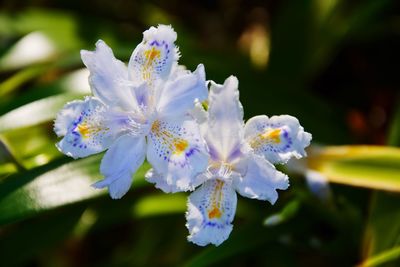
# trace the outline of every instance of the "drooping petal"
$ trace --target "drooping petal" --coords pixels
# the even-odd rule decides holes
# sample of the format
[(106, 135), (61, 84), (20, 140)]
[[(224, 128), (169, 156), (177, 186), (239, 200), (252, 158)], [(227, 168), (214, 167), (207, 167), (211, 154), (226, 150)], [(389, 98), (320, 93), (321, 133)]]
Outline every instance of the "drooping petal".
[[(176, 184), (168, 184), (165, 177), (161, 174), (156, 172), (152, 167), (150, 170), (146, 172), (145, 177), (147, 181), (154, 184), (156, 188), (160, 189), (161, 190), (166, 193), (174, 193), (182, 191), (182, 189), (178, 188)], [(208, 177), (204, 175), (202, 173), (193, 178), (192, 187), (193, 188), (194, 188), (203, 183)]]
[(279, 171), (269, 162), (261, 156), (251, 153), (245, 160), (245, 162), (247, 169), (244, 176), (238, 176), (234, 177), (234, 185), (237, 192), (243, 196), (254, 199), (264, 200), (268, 200), (271, 204), (275, 203), (278, 197), (277, 189), (284, 190), (288, 188), (289, 184), (287, 175)]
[(175, 79), (167, 82), (164, 87), (160, 94), (157, 106), (158, 113), (163, 117), (183, 115), (193, 108), (195, 104), (196, 99), (203, 101), (207, 99), (208, 91), (206, 84), (204, 66), (200, 64), (194, 73), (189, 73), (180, 75)]
[(181, 191), (193, 190), (196, 185), (196, 181), (195, 177), (206, 169), (209, 158), (206, 145), (200, 134), (199, 129), (194, 120), (187, 116), (172, 120), (156, 120), (153, 124), (150, 132), (148, 136), (148, 143), (147, 158), (157, 173), (160, 173), (168, 186), (174, 185)]
[(163, 80), (167, 79), (170, 73), (172, 65), (178, 60), (179, 56), (178, 50), (175, 46), (174, 43), (177, 37), (176, 33), (171, 26), (164, 25), (160, 25), (156, 28), (152, 27), (143, 33), (143, 40), (136, 48), (133, 52), (128, 65), (130, 79), (139, 83), (146, 81), (149, 85), (153, 85), (158, 80)]
[(65, 154), (74, 158), (78, 158), (85, 157), (89, 155), (101, 152), (108, 148), (111, 144), (115, 137), (115, 133), (114, 129), (111, 129), (107, 123), (106, 116), (108, 109), (104, 104), (97, 99), (92, 97), (88, 97), (83, 101), (74, 101), (65, 105), (63, 109), (57, 114), (55, 122), (55, 132), (60, 136), (64, 135), (63, 139), (57, 144), (58, 149)]
[(91, 51), (81, 50), (81, 57), (85, 65), (90, 71), (89, 81), (93, 94), (105, 103), (110, 106), (118, 105), (128, 110), (133, 108), (135, 109), (137, 105), (128, 81), (128, 70), (124, 63), (115, 58), (111, 49), (104, 41), (100, 40), (96, 44), (96, 51)]
[(245, 137), (248, 143), (256, 153), (264, 156), (268, 160), (273, 163), (285, 163), (292, 157), (300, 158), (306, 156), (305, 148), (309, 145), (312, 137), (310, 133), (305, 132), (302, 126), (301, 126), (296, 118), (288, 115), (274, 116), (270, 118), (264, 115), (251, 118), (245, 125)]
[(194, 191), (190, 196), (188, 202), (188, 210), (186, 214), (187, 223), (186, 226), (188, 228), (190, 235), (188, 236), (188, 240), (198, 245), (203, 246), (211, 243), (217, 246), (227, 239), (232, 229), (232, 223), (236, 211), (237, 199), (236, 193), (230, 184), (217, 179), (213, 179), (205, 182), (202, 186)]
[(180, 191), (182, 191), (178, 189), (175, 184), (167, 184), (166, 180), (163, 176), (162, 174), (158, 173), (152, 168), (150, 170), (146, 172), (145, 177), (148, 182), (153, 183), (154, 183), (155, 187), (162, 190), (163, 192), (168, 193), (175, 193)]
[(144, 161), (146, 144), (144, 136), (137, 137), (128, 135), (123, 135), (117, 139), (117, 140), (110, 148), (103, 157), (100, 168), (101, 173), (106, 177), (102, 180), (97, 182), (92, 187), (99, 188), (103, 188), (108, 187), (111, 198), (118, 199), (127, 193), (132, 183), (132, 176)]
[(230, 76), (223, 85), (219, 85), (212, 82), (209, 95), (209, 106), (208, 111), (209, 115), (208, 122), (208, 130), (206, 136), (207, 143), (210, 149), (211, 157), (214, 161), (230, 162), (240, 157), (241, 153), (243, 138), (243, 109), (239, 100), (238, 81), (236, 77)]

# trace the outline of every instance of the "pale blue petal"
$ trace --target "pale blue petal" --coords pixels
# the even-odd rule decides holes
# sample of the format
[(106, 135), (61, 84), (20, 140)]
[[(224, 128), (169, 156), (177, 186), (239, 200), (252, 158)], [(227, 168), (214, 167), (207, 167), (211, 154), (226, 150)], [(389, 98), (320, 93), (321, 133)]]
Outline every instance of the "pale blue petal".
[(165, 85), (161, 92), (157, 105), (157, 112), (163, 117), (183, 115), (195, 107), (195, 100), (203, 101), (207, 99), (208, 91), (206, 84), (204, 66), (200, 64), (194, 73), (188, 73), (177, 76), (174, 80), (169, 80)]
[(132, 84), (128, 80), (128, 73), (127, 68), (124, 63), (115, 58), (112, 51), (103, 40), (99, 40), (96, 44), (96, 51), (91, 51), (81, 50), (81, 57), (84, 63), (90, 72), (89, 81), (93, 94), (109, 106), (117, 106), (128, 110), (137, 109), (137, 103), (131, 91)]
[(146, 144), (144, 136), (136, 137), (128, 135), (123, 135), (117, 139), (117, 140), (110, 148), (103, 157), (100, 168), (101, 173), (104, 175), (104, 179), (94, 184), (93, 187), (98, 188), (103, 188), (108, 187), (111, 198), (121, 198), (130, 188), (132, 180), (132, 176), (144, 161), (145, 155)]
[(284, 190), (288, 188), (289, 182), (287, 175), (279, 171), (270, 163), (262, 157), (251, 153), (244, 161), (246, 165), (246, 172), (244, 176), (237, 176), (233, 178), (234, 185), (238, 193), (245, 197), (252, 198), (250, 199), (268, 200), (272, 204), (274, 204), (278, 198), (277, 189)]
[(270, 118), (264, 115), (251, 118), (245, 125), (245, 136), (246, 140), (256, 153), (263, 156), (272, 163), (286, 163), (291, 157), (300, 158), (306, 156), (305, 148), (309, 145), (312, 137), (310, 133), (305, 132), (302, 126), (301, 126), (296, 118), (288, 115), (274, 116)]
[(152, 87), (160, 80), (166, 80), (170, 74), (172, 66), (179, 59), (179, 53), (174, 43), (177, 37), (176, 33), (171, 26), (161, 25), (157, 27), (152, 27), (143, 33), (143, 40), (136, 48), (133, 52), (128, 65), (130, 79), (135, 82), (139, 83), (146, 82)]
[(57, 148), (63, 153), (74, 158), (79, 158), (98, 153), (103, 151), (109, 147), (115, 138), (115, 133), (109, 126), (106, 120), (108, 109), (104, 104), (97, 99), (92, 97), (88, 97), (83, 101), (74, 101), (65, 105), (63, 109), (57, 114), (54, 126), (55, 132), (60, 136), (64, 136), (62, 140), (57, 144)]
[(195, 185), (195, 177), (207, 168), (209, 158), (206, 145), (200, 134), (198, 126), (194, 120), (187, 116), (169, 120), (158, 120), (154, 122), (150, 133), (148, 136), (148, 141), (147, 158), (156, 172), (161, 174), (166, 183), (170, 186), (176, 186), (181, 191), (193, 190)]
[(243, 109), (239, 100), (238, 81), (236, 77), (230, 76), (223, 85), (219, 85), (212, 82), (209, 95), (208, 122), (208, 128), (205, 137), (208, 145), (209, 145), (213, 160), (225, 162), (232, 162), (239, 158), (242, 154), (243, 136)]

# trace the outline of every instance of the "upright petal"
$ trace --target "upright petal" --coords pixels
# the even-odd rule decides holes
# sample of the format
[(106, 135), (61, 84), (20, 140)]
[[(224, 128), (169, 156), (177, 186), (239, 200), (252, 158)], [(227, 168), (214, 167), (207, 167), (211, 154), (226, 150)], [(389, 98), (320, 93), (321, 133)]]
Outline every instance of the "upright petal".
[(128, 82), (128, 73), (127, 68), (124, 63), (115, 58), (112, 51), (103, 40), (99, 40), (96, 44), (96, 51), (91, 51), (81, 50), (81, 57), (85, 65), (90, 71), (89, 81), (94, 95), (110, 106), (117, 105), (129, 110), (137, 106), (135, 99), (132, 94), (130, 86)]
[(262, 157), (251, 153), (245, 160), (247, 167), (247, 169), (244, 176), (238, 176), (234, 177), (234, 185), (238, 193), (245, 197), (262, 200), (268, 200), (271, 204), (275, 203), (278, 197), (277, 189), (284, 190), (288, 188), (289, 184), (288, 177), (284, 173), (277, 171), (273, 165)]
[(106, 178), (92, 185), (96, 188), (101, 188), (108, 187), (111, 198), (118, 199), (127, 193), (132, 183), (132, 176), (144, 161), (145, 155), (145, 149), (146, 145), (144, 137), (135, 137), (128, 135), (123, 135), (117, 139), (117, 140), (110, 148), (103, 157), (100, 168), (101, 172)]
[(152, 27), (143, 33), (143, 40), (136, 48), (133, 52), (129, 62), (129, 73), (131, 80), (139, 83), (146, 81), (149, 85), (153, 85), (158, 80), (163, 80), (167, 79), (170, 73), (172, 65), (176, 62), (179, 57), (178, 49), (175, 47), (174, 43), (177, 37), (176, 33), (171, 26), (164, 25), (160, 25), (156, 28)]
[(219, 85), (212, 82), (209, 95), (209, 107), (208, 111), (209, 115), (208, 124), (208, 130), (206, 136), (206, 140), (211, 152), (211, 156), (214, 161), (221, 161), (228, 162), (239, 156), (240, 157), (243, 137), (243, 109), (239, 100), (238, 81), (236, 77), (230, 76), (223, 85)]
[(163, 117), (183, 115), (194, 107), (196, 99), (203, 101), (207, 99), (208, 91), (206, 84), (204, 66), (200, 64), (194, 73), (188, 73), (177, 76), (176, 79), (167, 82), (162, 90), (158, 100), (157, 109), (158, 113)]
[(175, 186), (181, 191), (193, 190), (195, 186), (196, 176), (207, 168), (208, 160), (208, 154), (206, 145), (200, 134), (199, 129), (194, 120), (187, 116), (170, 120), (157, 120), (153, 123), (148, 139), (148, 143), (147, 158), (157, 173), (161, 174), (166, 184)]
[(74, 101), (66, 104), (62, 110), (57, 114), (54, 128), (57, 135), (65, 137), (56, 145), (58, 149), (65, 154), (74, 158), (78, 158), (85, 157), (89, 155), (101, 152), (108, 148), (114, 139), (115, 133), (107, 124), (106, 115), (108, 108), (96, 98), (87, 97), (84, 101)]
[(227, 239), (233, 227), (231, 223), (232, 223), (236, 211), (237, 199), (236, 193), (229, 183), (217, 179), (213, 179), (205, 182), (202, 186), (194, 191), (190, 196), (188, 202), (188, 210), (186, 214), (187, 223), (186, 226), (188, 228), (190, 235), (188, 236), (188, 240), (198, 245), (203, 246), (211, 243), (217, 246)]
[(264, 115), (251, 118), (245, 125), (245, 137), (248, 143), (258, 155), (263, 155), (268, 160), (273, 163), (285, 163), (292, 157), (300, 158), (306, 156), (305, 148), (309, 145), (312, 137), (310, 133), (305, 132), (302, 126), (301, 126), (296, 118), (288, 115), (274, 116), (270, 118)]

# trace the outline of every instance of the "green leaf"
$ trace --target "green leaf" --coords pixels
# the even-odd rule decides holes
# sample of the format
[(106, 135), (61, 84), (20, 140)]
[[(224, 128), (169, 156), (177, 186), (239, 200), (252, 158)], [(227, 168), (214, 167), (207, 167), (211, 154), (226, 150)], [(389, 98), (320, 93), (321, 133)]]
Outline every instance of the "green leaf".
[(400, 256), (400, 246), (398, 246), (378, 254), (366, 260), (358, 266), (363, 267), (379, 266), (383, 264), (394, 260), (399, 258)]
[(265, 231), (265, 228), (260, 225), (262, 224), (250, 224), (246, 226), (236, 229), (226, 241), (218, 247), (210, 246), (201, 250), (202, 251), (185, 263), (184, 267), (197, 267), (214, 266), (213, 264), (219, 263), (236, 255), (250, 251), (255, 248), (272, 241), (275, 241), (280, 232), (281, 231)]
[(330, 146), (311, 149), (307, 161), (307, 168), (319, 172), (331, 182), (383, 190), (400, 192), (400, 149), (392, 147), (378, 146)]
[[(369, 216), (363, 242), (364, 260), (361, 266), (375, 266), (384, 264), (384, 266), (398, 266), (400, 262), (400, 259), (395, 260), (398, 256), (400, 241), (400, 205), (399, 207), (400, 197), (397, 195), (391, 194), (384, 192), (374, 192), (371, 198), (371, 203), (369, 212)], [(387, 141), (389, 145), (398, 146), (400, 145), (400, 108), (398, 108), (392, 120)]]
[(48, 67), (43, 65), (38, 65), (40, 66), (32, 66), (28, 68), (26, 68), (18, 72), (0, 84), (0, 97), (1, 97), (15, 90), (20, 86), (35, 77), (42, 74), (44, 72), (48, 69)]
[(160, 194), (147, 196), (142, 198), (137, 202), (135, 204), (133, 208), (133, 212), (135, 216), (139, 217), (143, 217), (159, 215), (163, 214), (180, 213), (184, 213), (186, 210), (186, 204), (187, 198), (186, 194), (177, 193), (175, 194)]
[(296, 199), (290, 202), (279, 212), (271, 215), (267, 217), (264, 221), (264, 225), (267, 226), (274, 226), (278, 224), (282, 223), (294, 217), (297, 213), (300, 207), (300, 200)]
[[(364, 239), (364, 252), (365, 256), (362, 258), (368, 258), (360, 265), (365, 266), (376, 266), (384, 262), (395, 260), (399, 254), (394, 253), (398, 250), (400, 243), (400, 196), (382, 192), (375, 192), (371, 200), (372, 204), (370, 209), (370, 213)], [(387, 266), (398, 266), (400, 261), (392, 262), (392, 265), (384, 265)]]
[(0, 234), (1, 241), (0, 245), (0, 249), (2, 257), (2, 265), (7, 266), (19, 266), (33, 258), (39, 253), (43, 253), (43, 250), (52, 248), (67, 237), (71, 233), (81, 217), (84, 207), (82, 206), (74, 206), (67, 209), (63, 209), (58, 212), (53, 212), (44, 216), (38, 217), (19, 224), (3, 228), (5, 231)]
[(394, 116), (391, 122), (391, 125), (387, 139), (388, 144), (394, 146), (400, 146), (400, 105), (398, 105), (398, 107), (395, 112), (394, 115)]
[[(73, 161), (69, 159), (63, 158), (32, 170), (15, 174), (8, 177), (0, 184), (0, 225), (42, 213), (44, 211), (54, 209), (66, 205), (86, 200), (106, 194), (107, 190), (96, 190), (89, 185), (101, 178), (99, 168), (101, 156), (97, 155), (84, 159)], [(148, 165), (144, 164), (135, 175), (136, 184), (144, 179), (137, 179), (144, 177), (144, 173), (148, 169)]]
[[(75, 49), (81, 47), (82, 47), (82, 42), (79, 36), (79, 30), (78, 23), (75, 16), (69, 12), (52, 9), (40, 9), (38, 8), (34, 9), (25, 9), (19, 12), (9, 13), (0, 13), (0, 20), (6, 23), (9, 29), (12, 29), (12, 33), (27, 34), (35, 31), (39, 31), (45, 34), (54, 44), (58, 49), (65, 50)], [(0, 26), (0, 32), (5, 31)]]

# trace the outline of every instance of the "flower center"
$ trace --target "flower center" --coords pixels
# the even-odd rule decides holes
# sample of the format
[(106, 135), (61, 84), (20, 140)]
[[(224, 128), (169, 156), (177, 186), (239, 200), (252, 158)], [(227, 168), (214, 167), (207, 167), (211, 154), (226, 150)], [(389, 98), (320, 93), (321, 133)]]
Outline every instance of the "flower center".
[(104, 128), (104, 129), (98, 126), (94, 125), (88, 125), (87, 123), (83, 122), (79, 124), (78, 124), (75, 129), (74, 131), (78, 132), (80, 136), (84, 139), (86, 139), (90, 137), (90, 135), (95, 134), (103, 130), (108, 130), (108, 128)]
[(87, 124), (83, 123), (81, 125), (80, 123), (77, 127), (79, 133), (83, 138), (87, 138), (89, 136), (90, 132), (89, 127), (88, 128)]
[(159, 133), (160, 131), (160, 123), (157, 119), (156, 121), (154, 121), (151, 127), (151, 131), (155, 134)]
[(179, 155), (186, 151), (186, 150), (189, 146), (189, 142), (185, 139), (181, 138), (175, 133), (164, 126), (162, 124), (159, 120), (155, 120), (152, 124), (151, 126), (151, 130), (152, 134), (153, 134), (162, 140), (162, 144), (168, 147), (168, 148), (171, 152), (173, 154)]
[(153, 46), (150, 50), (146, 50), (144, 53), (145, 56), (149, 63), (151, 63), (155, 58), (159, 58), (160, 56), (160, 52), (159, 50), (154, 48)]
[(276, 143), (280, 143), (280, 137), (281, 129), (277, 128), (279, 129), (275, 129), (269, 130), (262, 134), (261, 137), (264, 140), (271, 140), (271, 142)]
[(211, 210), (208, 211), (208, 215), (209, 219), (213, 219), (214, 218), (218, 219), (221, 218), (222, 214), (221, 208), (222, 196), (222, 189), (224, 182), (219, 180), (216, 180), (215, 189), (214, 187), (213, 193), (211, 197), (211, 201), (212, 205), (211, 206)]
[(277, 129), (268, 129), (262, 133), (259, 134), (254, 137), (250, 142), (250, 146), (254, 149), (255, 149), (266, 144), (274, 143), (275, 144), (279, 144), (281, 141), (281, 129), (279, 128)]
[(185, 151), (188, 146), (189, 145), (187, 141), (183, 139), (178, 139), (174, 141), (175, 150), (174, 153), (176, 154), (180, 154)]

